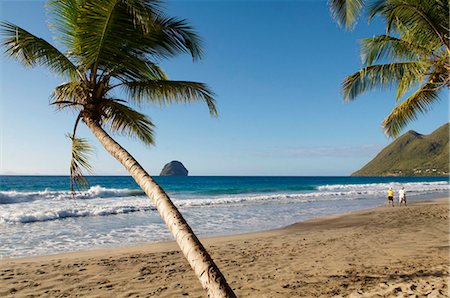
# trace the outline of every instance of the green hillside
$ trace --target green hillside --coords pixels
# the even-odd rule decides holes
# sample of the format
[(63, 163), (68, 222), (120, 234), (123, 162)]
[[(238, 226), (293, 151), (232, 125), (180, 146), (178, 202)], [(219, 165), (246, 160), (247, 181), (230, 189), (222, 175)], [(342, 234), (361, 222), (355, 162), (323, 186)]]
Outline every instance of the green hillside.
[(352, 176), (449, 176), (449, 130), (450, 124), (448, 123), (442, 126), (429, 135), (423, 135), (411, 130), (401, 136), (386, 147), (372, 160), (359, 170), (352, 174)]

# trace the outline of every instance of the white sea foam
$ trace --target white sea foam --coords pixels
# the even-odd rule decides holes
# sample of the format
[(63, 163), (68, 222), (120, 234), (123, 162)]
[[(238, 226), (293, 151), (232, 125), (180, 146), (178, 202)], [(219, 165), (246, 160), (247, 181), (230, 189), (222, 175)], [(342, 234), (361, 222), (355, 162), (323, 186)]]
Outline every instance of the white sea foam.
[(368, 199), (376, 197), (384, 197), (386, 190), (390, 187), (398, 189), (404, 186), (409, 194), (424, 194), (432, 192), (441, 192), (450, 190), (449, 183), (445, 181), (440, 182), (424, 182), (402, 183), (377, 183), (367, 184), (325, 185), (317, 187), (318, 191), (312, 192), (290, 193), (256, 194), (235, 195), (223, 196), (218, 196), (210, 198), (197, 198), (180, 200), (176, 201), (178, 206), (185, 207), (206, 207), (221, 206), (225, 205), (229, 206), (261, 204), (279, 204), (302, 203), (322, 201), (345, 200)]
[[(317, 201), (322, 201), (333, 200), (337, 197), (351, 194), (352, 192), (315, 192), (311, 193), (290, 193), (278, 194), (250, 195), (219, 196), (211, 198), (203, 198), (191, 199), (175, 200), (176, 205), (183, 207), (212, 207), (216, 206), (220, 207), (227, 206), (231, 207), (240, 206), (254, 205), (277, 204), (302, 203)], [(357, 199), (357, 197), (348, 197), (345, 199)]]
[(423, 191), (427, 192), (432, 191), (445, 191), (450, 189), (448, 181), (439, 181), (437, 182), (412, 182), (402, 183), (398, 182), (384, 183), (356, 184), (342, 184), (324, 185), (317, 188), (320, 191), (341, 191), (345, 192), (350, 191), (366, 191), (375, 192), (386, 191), (390, 186), (395, 190), (404, 187), (409, 192), (419, 192)]
[(73, 217), (100, 216), (104, 216), (142, 211), (154, 210), (153, 207), (122, 206), (121, 206), (119, 207), (96, 207), (90, 210), (88, 209), (64, 209), (56, 210), (34, 211), (28, 212), (30, 213), (21, 212), (6, 214), (0, 214), (0, 223), (28, 223), (55, 220)]
[(51, 190), (25, 192), (13, 191), (0, 191), (0, 204), (9, 204), (27, 202), (31, 202), (37, 200), (64, 200), (75, 199), (79, 200), (100, 198), (123, 197), (134, 195), (142, 195), (144, 192), (137, 190), (108, 188), (106, 188), (96, 185), (91, 187), (85, 191), (77, 192), (74, 194), (70, 191), (49, 191)]
[(28, 223), (58, 220), (67, 218), (71, 218), (93, 216), (105, 216), (144, 211), (155, 210), (148, 200), (131, 197), (126, 199), (117, 201), (115, 200), (98, 200), (87, 203), (83, 202), (79, 203), (75, 201), (62, 201), (58, 202), (52, 201), (48, 202), (36, 201), (30, 203), (12, 204), (3, 206), (0, 210), (0, 224)]
[[(94, 186), (86, 191), (78, 194), (72, 200), (72, 193), (67, 191), (18, 192), (14, 191), (6, 191), (0, 192), (0, 224), (18, 224), (59, 220), (69, 218), (100, 216), (106, 216), (154, 210), (152, 203), (142, 192), (128, 189), (116, 189)], [(255, 194), (245, 194), (189, 197), (176, 195), (172, 198), (175, 204), (181, 208), (233, 208), (239, 206), (276, 205), (282, 205), (332, 201), (355, 200), (370, 200), (376, 198), (384, 198), (387, 187), (398, 189), (402, 186), (406, 188), (409, 195), (449, 191), (449, 182), (441, 182), (387, 183), (328, 185), (319, 186), (316, 191)]]

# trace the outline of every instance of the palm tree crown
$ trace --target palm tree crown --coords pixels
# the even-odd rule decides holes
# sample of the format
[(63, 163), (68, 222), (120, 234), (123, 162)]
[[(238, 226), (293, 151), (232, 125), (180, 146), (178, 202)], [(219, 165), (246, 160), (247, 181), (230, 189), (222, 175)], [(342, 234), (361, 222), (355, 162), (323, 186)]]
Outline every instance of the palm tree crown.
[[(396, 99), (398, 104), (383, 121), (383, 126), (387, 135), (394, 137), (411, 121), (417, 118), (418, 114), (427, 112), (433, 103), (439, 100), (440, 91), (448, 90), (450, 83), (449, 6), (448, 0), (384, 0), (372, 3), (369, 7), (369, 20), (376, 16), (384, 18), (386, 25), (386, 34), (362, 40), (361, 53), (364, 65), (361, 70), (347, 77), (343, 83), (344, 98), (349, 102), (365, 91), (378, 87), (384, 88), (395, 85), (397, 90)], [(403, 99), (405, 94), (409, 95)]]
[[(118, 133), (137, 138), (146, 144), (153, 144), (153, 124), (147, 116), (132, 108), (148, 102), (162, 105), (174, 102), (189, 102), (199, 100), (206, 102), (212, 115), (217, 115), (213, 94), (207, 86), (201, 83), (182, 81), (170, 81), (155, 61), (184, 53), (190, 54), (194, 60), (202, 57), (201, 40), (185, 20), (165, 16), (158, 1), (134, 0), (74, 0), (64, 1), (52, 0), (47, 3), (52, 28), (56, 31), (56, 39), (65, 51), (61, 51), (46, 41), (9, 22), (1, 22), (1, 32), (4, 37), (3, 44), (6, 54), (29, 67), (44, 66), (67, 81), (56, 87), (52, 94), (51, 103), (58, 109), (71, 108), (78, 113), (73, 132), (68, 135), (72, 142), (72, 151), (71, 175), (73, 184), (83, 185), (85, 181), (81, 174), (81, 167), (90, 169), (87, 156), (90, 147), (86, 140), (76, 138), (76, 131), (79, 121), (88, 118), (97, 122), (114, 133)], [(124, 98), (118, 98), (116, 90), (122, 91)]]

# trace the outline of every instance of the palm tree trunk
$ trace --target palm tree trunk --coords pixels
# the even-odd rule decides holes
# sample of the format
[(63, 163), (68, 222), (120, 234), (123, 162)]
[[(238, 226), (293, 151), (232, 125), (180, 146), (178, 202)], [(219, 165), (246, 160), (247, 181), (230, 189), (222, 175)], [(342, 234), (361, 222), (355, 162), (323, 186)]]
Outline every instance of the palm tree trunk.
[(233, 291), (226, 281), (224, 277), (208, 253), (168, 196), (163, 190), (131, 155), (104, 131), (102, 127), (94, 120), (85, 117), (83, 120), (107, 151), (123, 165), (146, 194), (151, 198), (162, 218), (168, 227), (186, 258), (198, 277), (203, 288), (207, 290), (209, 297), (236, 297)]

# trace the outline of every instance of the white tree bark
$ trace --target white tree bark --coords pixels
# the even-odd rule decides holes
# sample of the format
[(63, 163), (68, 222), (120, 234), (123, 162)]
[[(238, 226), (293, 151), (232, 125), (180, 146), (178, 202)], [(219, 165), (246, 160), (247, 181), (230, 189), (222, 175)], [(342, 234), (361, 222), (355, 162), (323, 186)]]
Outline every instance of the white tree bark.
[(136, 182), (153, 202), (163, 220), (166, 224), (174, 237), (185, 257), (195, 272), (203, 288), (206, 289), (209, 297), (236, 297), (236, 296), (224, 277), (206, 250), (165, 192), (130, 154), (105, 132), (101, 126), (96, 122), (88, 118), (84, 118), (83, 120), (107, 151), (122, 164), (131, 175)]

